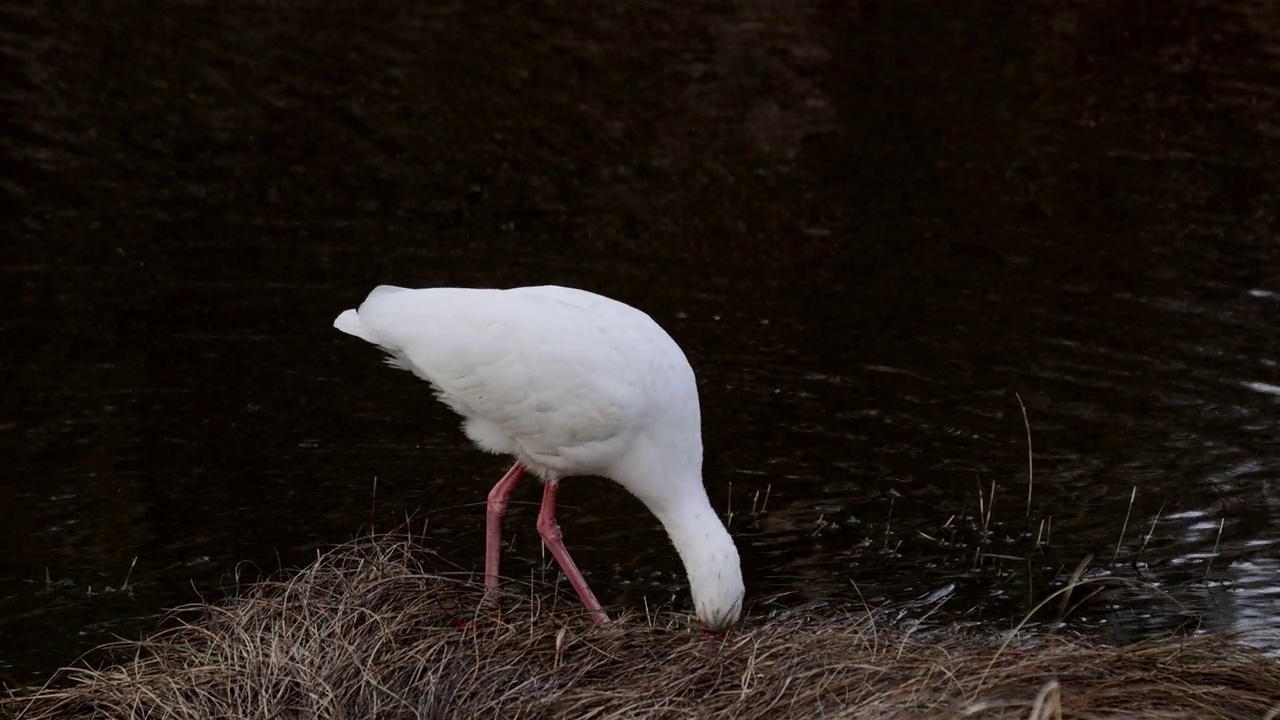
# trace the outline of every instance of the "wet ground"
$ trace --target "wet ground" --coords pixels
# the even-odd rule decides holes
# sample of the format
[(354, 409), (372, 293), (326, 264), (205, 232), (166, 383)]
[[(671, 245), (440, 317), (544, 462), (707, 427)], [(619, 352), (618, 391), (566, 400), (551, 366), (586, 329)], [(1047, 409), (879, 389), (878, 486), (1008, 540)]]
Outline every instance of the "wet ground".
[[(1008, 629), (1092, 556), (1086, 576), (1124, 579), (1071, 611), (1068, 622), (1128, 639), (1183, 626), (1238, 630), (1273, 648), (1280, 607), (1280, 248), (1276, 216), (1280, 153), (1280, 6), (1263, 2), (1132, 2), (898, 2), (419, 4), (162, 3), (1, 9), (3, 246), (0, 378), (0, 678), (35, 680), (102, 640), (153, 628), (161, 608), (224, 593), (366, 530), (410, 521), (447, 560), (472, 569), (481, 561), (483, 498), (506, 464), (472, 449), (420, 380), (384, 367), (374, 350), (331, 329), (332, 318), (378, 284), (499, 286), (557, 283), (592, 289), (645, 308), (683, 344), (701, 380), (708, 490), (732, 518), (756, 612), (926, 598), (944, 601), (928, 621)], [(642, 505), (605, 480), (566, 481), (561, 519), (571, 549), (605, 603), (637, 607), (688, 602), (675, 554)], [(517, 534), (504, 571), (542, 577), (531, 488), (507, 525)], [(1027, 433), (1019, 400), (1025, 404), (1034, 450), (1034, 484), (1028, 509)]]

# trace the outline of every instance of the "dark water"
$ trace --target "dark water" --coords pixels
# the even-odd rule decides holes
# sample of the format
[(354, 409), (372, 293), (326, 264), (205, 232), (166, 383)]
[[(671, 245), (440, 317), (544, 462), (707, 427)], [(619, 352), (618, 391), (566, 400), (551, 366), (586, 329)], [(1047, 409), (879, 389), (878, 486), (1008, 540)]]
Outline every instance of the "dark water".
[[(505, 462), (472, 450), (423, 383), (382, 366), (374, 350), (331, 329), (331, 319), (377, 284), (502, 286), (559, 283), (600, 291), (648, 310), (684, 345), (701, 380), (709, 491), (732, 516), (756, 610), (948, 596), (931, 621), (1009, 628), (1092, 554), (1091, 574), (1149, 582), (1111, 587), (1073, 612), (1070, 622), (1130, 639), (1185, 625), (1238, 630), (1274, 649), (1280, 604), (1280, 248), (1276, 214), (1280, 169), (1280, 5), (1264, 2), (1134, 2), (594, 3), (176, 3), (16, 6), (0, 10), (3, 75), (3, 392), (0, 396), (0, 678), (34, 680), (104, 639), (151, 629), (161, 608), (223, 593), (372, 527), (389, 528), (409, 517), (446, 559), (471, 569), (481, 560), (483, 497)], [(565, 483), (561, 518), (571, 548), (606, 604), (686, 603), (679, 565), (655, 520), (612, 483), (587, 479)], [(507, 526), (517, 532), (505, 571), (541, 575), (530, 488)], [(1035, 486), (1028, 514), (1026, 436), (1018, 396), (1025, 402), (1035, 450)]]

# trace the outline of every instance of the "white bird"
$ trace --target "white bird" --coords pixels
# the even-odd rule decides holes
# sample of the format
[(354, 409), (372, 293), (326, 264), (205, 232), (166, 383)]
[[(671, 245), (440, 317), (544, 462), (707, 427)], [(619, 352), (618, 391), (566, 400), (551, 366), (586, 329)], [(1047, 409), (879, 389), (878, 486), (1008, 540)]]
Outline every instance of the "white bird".
[(640, 499), (665, 527), (686, 569), (697, 616), (704, 627), (717, 632), (728, 628), (740, 617), (744, 592), (739, 556), (732, 538), (711, 505), (703, 484), (700, 410), (694, 374), (681, 348), (654, 320), (636, 308), (587, 291), (555, 286), (496, 289), (442, 288), (410, 289), (382, 285), (373, 290), (358, 309), (346, 310), (335, 319), (334, 327), (383, 348), (389, 355), (388, 364), (410, 371), (432, 384), (439, 399), (463, 417), (465, 434), (484, 451), (515, 456), (515, 463), (488, 495), (485, 571), (487, 598), (497, 596), (502, 520), (510, 496), (527, 471), (542, 478), (545, 485), (537, 526), (541, 537), (584, 604), (600, 624), (609, 622), (606, 615), (567, 551), (554, 513), (558, 482), (567, 476), (592, 475), (612, 479)]

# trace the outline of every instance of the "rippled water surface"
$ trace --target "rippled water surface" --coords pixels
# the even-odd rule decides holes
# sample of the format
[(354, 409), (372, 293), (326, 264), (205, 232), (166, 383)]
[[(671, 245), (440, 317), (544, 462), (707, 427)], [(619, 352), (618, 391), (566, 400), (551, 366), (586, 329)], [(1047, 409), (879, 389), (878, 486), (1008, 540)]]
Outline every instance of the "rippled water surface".
[[(1280, 6), (1268, 2), (958, 3), (570, 3), (532, 4), (161, 3), (0, 9), (4, 86), (0, 448), (0, 678), (35, 680), (102, 640), (152, 629), (162, 608), (226, 592), (366, 530), (411, 522), (447, 560), (472, 569), (481, 561), (483, 497), (506, 463), (472, 449), (420, 380), (382, 367), (376, 351), (331, 329), (331, 319), (377, 284), (506, 286), (555, 282), (595, 290), (646, 309), (683, 344), (702, 384), (708, 487), (740, 544), (755, 612), (944, 597), (930, 621), (1010, 628), (1092, 556), (1085, 575), (1126, 579), (1074, 608), (1069, 622), (1131, 639), (1181, 626), (1236, 629), (1274, 649), (1280, 604), (1280, 243), (1275, 216), (1280, 175)], [(561, 518), (571, 548), (606, 604), (687, 604), (683, 575), (660, 527), (638, 502), (605, 480), (566, 481)], [(545, 572), (534, 529), (536, 491), (526, 488), (507, 525), (516, 535), (503, 569), (525, 577)], [(1030, 425), (1034, 483), (1028, 504), (1028, 436), (1020, 401)]]

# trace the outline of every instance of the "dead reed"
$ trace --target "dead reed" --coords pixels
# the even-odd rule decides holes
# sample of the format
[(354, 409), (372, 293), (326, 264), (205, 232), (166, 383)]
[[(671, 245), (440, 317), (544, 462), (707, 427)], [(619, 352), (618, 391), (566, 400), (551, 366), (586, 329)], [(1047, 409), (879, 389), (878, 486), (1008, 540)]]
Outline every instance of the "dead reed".
[(17, 690), (0, 699), (0, 714), (27, 720), (58, 718), (817, 718), (1276, 718), (1280, 710), (1280, 661), (1220, 637), (1183, 638), (1127, 647), (1107, 647), (1079, 637), (992, 638), (963, 632), (918, 634), (867, 615), (747, 622), (725, 637), (707, 636), (689, 628), (683, 615), (631, 616), (600, 629), (578, 613), (552, 609), (548, 589), (503, 597), (503, 610), (479, 610), (482, 590), (466, 578), (433, 573), (427, 566), (432, 554), (403, 534), (363, 539), (329, 552), (293, 577), (258, 584), (238, 599), (177, 609), (155, 635), (141, 641), (115, 644), (111, 665), (65, 668), (46, 687)]

